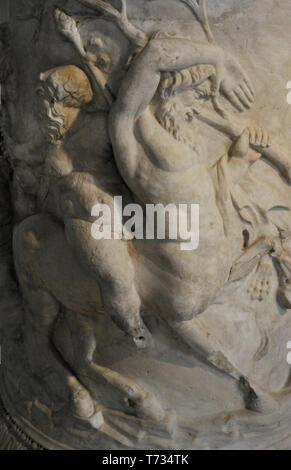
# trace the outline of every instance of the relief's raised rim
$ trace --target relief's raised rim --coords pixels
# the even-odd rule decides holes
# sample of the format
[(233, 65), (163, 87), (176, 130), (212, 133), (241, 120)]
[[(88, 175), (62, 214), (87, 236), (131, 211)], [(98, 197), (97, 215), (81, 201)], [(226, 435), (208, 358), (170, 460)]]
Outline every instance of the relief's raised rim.
[[(4, 426), (4, 433), (7, 428), (7, 438), (15, 439), (15, 444), (22, 446), (22, 450), (73, 450), (73, 449), (62, 444), (58, 443), (33, 426), (30, 422), (19, 416), (16, 417), (13, 410), (13, 406), (10, 401), (5, 387), (5, 375), (3, 369), (0, 375), (1, 379), (0, 384), (0, 433), (2, 430), (2, 426)], [(2, 445), (0, 440), (0, 450)]]

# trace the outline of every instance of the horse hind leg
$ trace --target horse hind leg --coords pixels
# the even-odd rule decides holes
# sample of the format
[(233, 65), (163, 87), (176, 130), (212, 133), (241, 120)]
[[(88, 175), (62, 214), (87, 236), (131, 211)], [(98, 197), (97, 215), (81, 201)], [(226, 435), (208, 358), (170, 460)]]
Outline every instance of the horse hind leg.
[(129, 411), (138, 417), (152, 420), (156, 422), (163, 421), (165, 417), (165, 411), (162, 407), (153, 393), (145, 390), (131, 380), (114, 371), (104, 367), (102, 367), (92, 362), (85, 370), (80, 371), (80, 374), (89, 375), (99, 379), (101, 378), (106, 384), (118, 390), (123, 395), (125, 403)]
[(221, 350), (221, 349), (215, 338), (209, 336), (199, 323), (198, 319), (194, 319), (190, 321), (169, 322), (171, 327), (182, 341), (189, 346), (202, 362), (211, 367), (213, 367), (223, 373), (228, 377), (236, 381), (244, 399), (246, 408), (250, 410), (265, 414), (269, 414), (278, 410), (278, 403), (269, 393), (264, 391), (256, 384), (243, 375)]
[(29, 304), (26, 308), (24, 336), (27, 354), (30, 367), (36, 376), (49, 387), (50, 394), (54, 400), (64, 402), (65, 406), (69, 403), (70, 410), (72, 414), (85, 419), (92, 415), (94, 411), (93, 402), (88, 392), (78, 380), (64, 364), (63, 359), (56, 350), (52, 342), (53, 333), (57, 319), (60, 313), (60, 305), (49, 292), (39, 291), (29, 291), (25, 288), (25, 297), (29, 299)]
[(92, 413), (93, 403), (89, 394), (66, 366), (62, 358), (52, 344), (52, 337), (56, 322), (61, 312), (61, 305), (51, 293), (44, 287), (40, 270), (41, 260), (41, 250), (46, 248), (42, 242), (41, 234), (48, 221), (42, 217), (32, 217), (21, 224), (14, 233), (14, 245), (15, 265), (24, 302), (24, 340), (28, 363), (35, 376), (44, 383), (54, 406), (55, 403), (59, 409), (60, 403), (70, 403), (73, 413), (86, 417)]
[(141, 387), (131, 380), (114, 371), (96, 364), (93, 357), (96, 347), (96, 340), (90, 319), (74, 312), (67, 311), (59, 320), (53, 337), (54, 343), (66, 361), (74, 371), (81, 382), (85, 384), (90, 379), (97, 382), (102, 382), (116, 390), (123, 396), (123, 399), (129, 411), (141, 418), (147, 418), (157, 422), (162, 421), (165, 417), (165, 412), (154, 395)]

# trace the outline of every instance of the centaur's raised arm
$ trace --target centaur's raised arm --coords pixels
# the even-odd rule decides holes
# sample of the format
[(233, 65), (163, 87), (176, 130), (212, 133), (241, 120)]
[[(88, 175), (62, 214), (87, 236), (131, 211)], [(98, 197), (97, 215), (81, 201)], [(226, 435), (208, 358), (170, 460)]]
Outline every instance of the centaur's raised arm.
[(130, 187), (129, 180), (133, 178), (138, 165), (138, 160), (140, 153), (137, 148), (136, 139), (133, 135), (136, 121), (150, 104), (160, 84), (161, 76), (164, 72), (183, 70), (199, 64), (206, 64), (219, 65), (225, 75), (229, 75), (235, 88), (239, 83), (243, 83), (246, 78), (239, 65), (230, 56), (220, 49), (217, 45), (197, 42), (188, 39), (166, 38), (155, 38), (150, 40), (147, 45), (134, 60), (127, 73), (119, 90), (117, 98), (112, 108), (109, 121), (111, 138), (117, 165), (122, 176)]
[(223, 63), (223, 51), (217, 46), (212, 44), (193, 42), (193, 40), (172, 38), (156, 38), (150, 40), (147, 45), (137, 57), (132, 64), (120, 88), (114, 108), (115, 115), (119, 113), (123, 116), (135, 121), (151, 102), (159, 85), (162, 73), (183, 70), (198, 64), (214, 64)]

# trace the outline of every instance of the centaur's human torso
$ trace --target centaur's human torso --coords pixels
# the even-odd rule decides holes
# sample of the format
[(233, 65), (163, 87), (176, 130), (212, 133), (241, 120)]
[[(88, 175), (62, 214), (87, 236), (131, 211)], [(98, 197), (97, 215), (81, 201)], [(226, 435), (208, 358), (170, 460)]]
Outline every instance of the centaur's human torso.
[[(155, 280), (151, 285), (151, 289), (155, 289), (157, 294), (167, 302), (170, 310), (174, 302), (178, 301), (175, 316), (180, 309), (182, 318), (188, 319), (204, 310), (207, 305), (213, 300), (228, 279), (232, 261), (221, 213), (216, 202), (217, 195), (213, 179), (212, 170), (208, 169), (202, 147), (198, 145), (196, 151), (185, 143), (178, 141), (162, 128), (148, 107), (135, 124), (133, 129), (127, 129), (127, 138), (132, 140), (132, 145), (135, 149), (137, 165), (134, 175), (121, 168), (122, 176), (138, 201), (143, 204), (173, 204), (177, 205), (182, 204), (200, 204), (200, 219), (199, 223), (200, 237), (198, 249), (191, 251), (182, 251), (180, 242), (154, 240), (134, 241), (136, 251), (144, 255), (152, 267), (152, 276)], [(140, 283), (140, 290), (145, 292), (144, 279)], [(168, 295), (172, 287), (175, 294), (175, 299)], [(119, 155), (115, 155), (116, 159), (118, 164)], [(139, 265), (138, 273), (142, 271)]]

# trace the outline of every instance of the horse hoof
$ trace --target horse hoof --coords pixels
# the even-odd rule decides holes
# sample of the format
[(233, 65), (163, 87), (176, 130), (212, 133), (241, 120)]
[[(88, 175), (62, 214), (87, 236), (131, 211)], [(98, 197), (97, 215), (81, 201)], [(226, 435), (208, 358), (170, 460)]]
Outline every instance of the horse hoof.
[(141, 396), (134, 398), (126, 398), (125, 401), (127, 405), (138, 417), (152, 420), (157, 422), (161, 422), (165, 417), (165, 412), (155, 397), (151, 392), (147, 392)]
[(94, 410), (93, 414), (89, 417), (83, 418), (79, 416), (75, 416), (75, 418), (79, 424), (83, 427), (87, 428), (89, 427), (96, 430), (99, 430), (104, 423), (104, 419), (103, 414), (101, 410), (97, 410), (97, 411)]
[(71, 405), (72, 413), (77, 417), (86, 419), (92, 416), (95, 410), (93, 401), (88, 391), (73, 377), (70, 380), (70, 385), (72, 393), (71, 400)]
[(245, 401), (246, 409), (259, 413), (266, 414), (271, 414), (279, 410), (280, 407), (278, 403), (271, 394), (267, 393), (256, 387), (256, 389), (252, 388), (248, 380), (244, 377), (240, 377), (239, 382), (240, 388), (243, 393)]
[(280, 407), (277, 401), (270, 395), (269, 394), (263, 393), (252, 399), (248, 404), (247, 408), (248, 410), (263, 414), (270, 414), (274, 413), (278, 411)]

